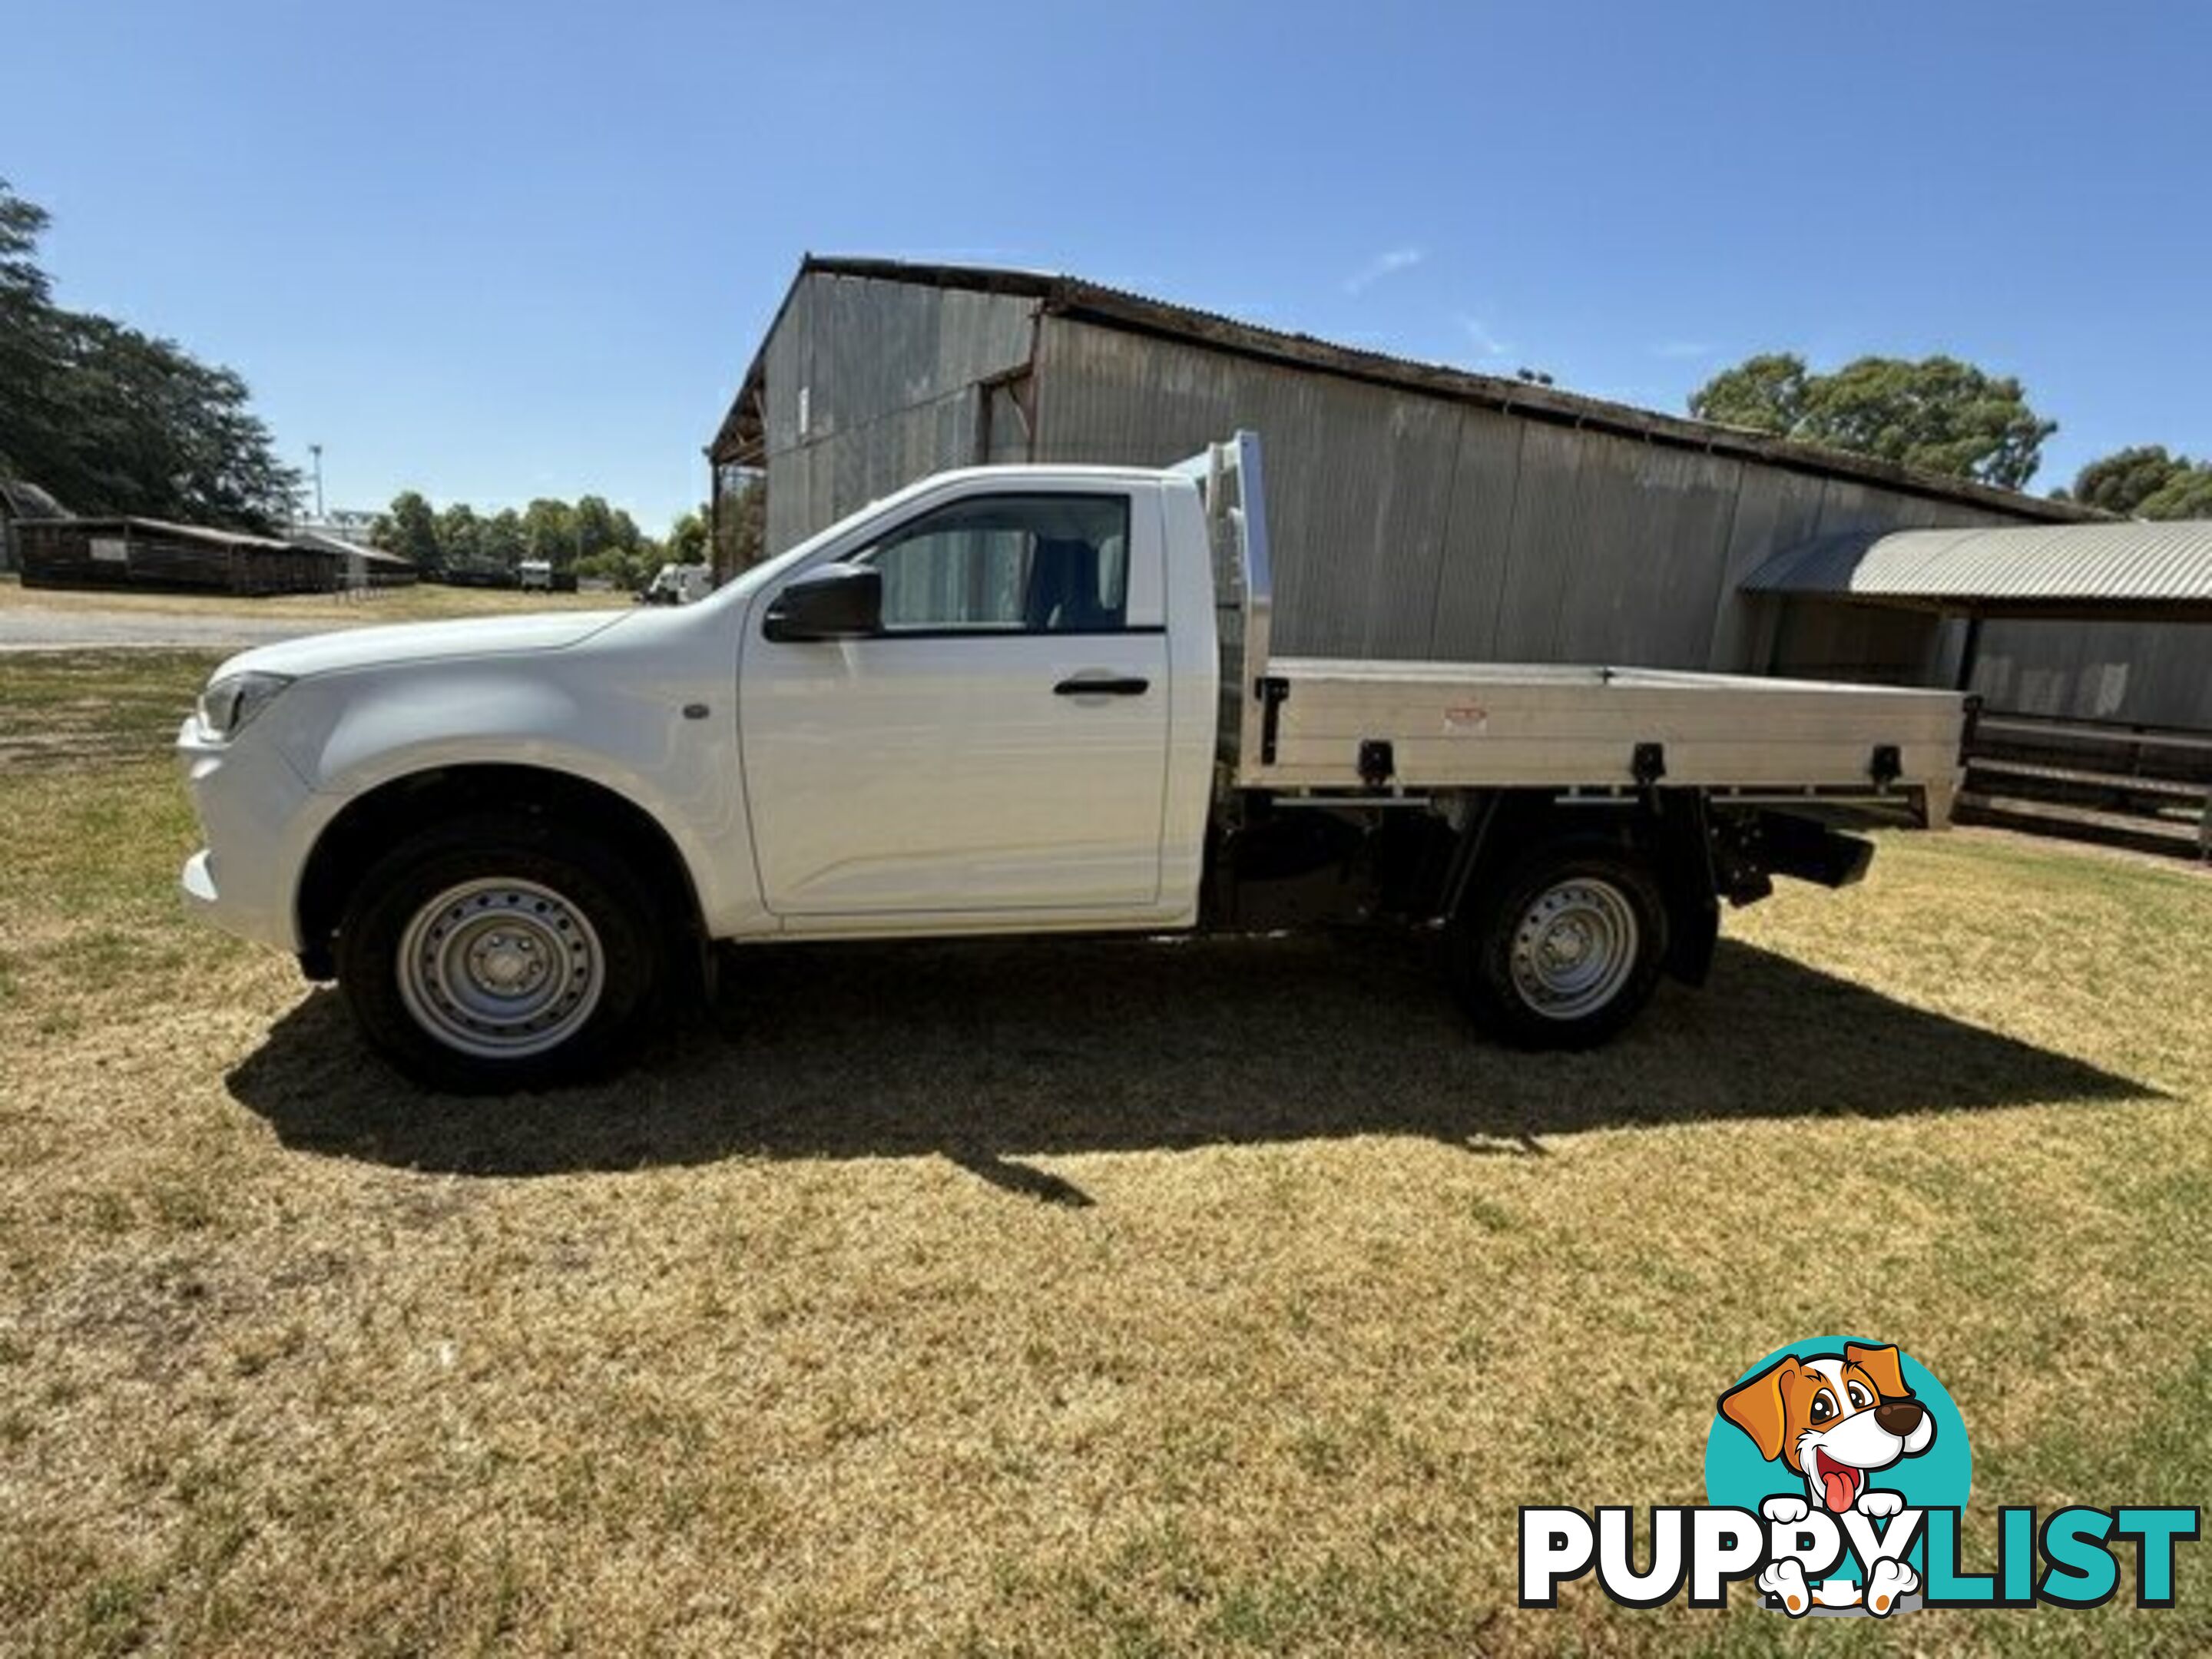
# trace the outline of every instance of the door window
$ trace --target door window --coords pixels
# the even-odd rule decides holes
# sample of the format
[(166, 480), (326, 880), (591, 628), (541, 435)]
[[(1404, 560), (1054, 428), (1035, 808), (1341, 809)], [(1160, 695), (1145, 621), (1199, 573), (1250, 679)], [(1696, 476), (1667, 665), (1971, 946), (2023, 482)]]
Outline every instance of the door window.
[(883, 577), (883, 625), (885, 634), (960, 632), (1022, 634), (1119, 632), (1126, 629), (1129, 513), (1127, 496), (1055, 494), (1007, 495), (964, 498), (910, 521), (853, 560), (878, 568)]

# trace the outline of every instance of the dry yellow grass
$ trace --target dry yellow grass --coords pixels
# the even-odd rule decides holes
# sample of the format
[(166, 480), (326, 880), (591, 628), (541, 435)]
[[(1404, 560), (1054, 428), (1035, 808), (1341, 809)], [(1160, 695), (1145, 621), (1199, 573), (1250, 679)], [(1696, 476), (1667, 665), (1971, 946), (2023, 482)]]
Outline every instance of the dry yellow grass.
[[(2210, 1487), (2212, 883), (2197, 874), (1975, 834), (1892, 841), (1867, 886), (1838, 896), (1798, 889), (1740, 917), (1707, 992), (1666, 991), (1632, 1039), (1595, 1056), (1526, 1058), (1471, 1037), (1410, 945), (1306, 941), (858, 947), (744, 956), (710, 1024), (667, 1032), (644, 1069), (615, 1085), (536, 1099), (467, 1103), (414, 1096), (363, 1057), (336, 1004), (277, 959), (186, 927), (169, 893), (191, 828), (161, 757), (37, 757), (0, 771), (10, 856), (0, 864), (0, 1644), (21, 1651), (1489, 1651), (2077, 1647), (2181, 1652), (2212, 1642), (2212, 1578), (2185, 1546), (2174, 1613), (1918, 1614), (1894, 1631), (1794, 1628), (1759, 1612), (1620, 1613), (1578, 1585), (1552, 1614), (1513, 1608), (1515, 1506), (1525, 1502), (1700, 1502), (1703, 1441), (1717, 1389), (1778, 1342), (1832, 1328), (1886, 1333), (1936, 1369), (1974, 1434), (1973, 1553), (1986, 1555), (1999, 1503), (2200, 1501)], [(184, 700), (202, 663), (106, 662), (123, 708)], [(56, 700), (52, 665), (0, 664), (0, 710)]]

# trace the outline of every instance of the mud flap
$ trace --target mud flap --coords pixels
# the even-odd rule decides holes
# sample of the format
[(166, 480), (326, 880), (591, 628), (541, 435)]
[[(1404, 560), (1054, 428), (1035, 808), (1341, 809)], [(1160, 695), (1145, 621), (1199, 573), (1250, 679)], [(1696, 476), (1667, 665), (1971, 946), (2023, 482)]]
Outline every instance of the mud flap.
[(1668, 975), (1692, 987), (1702, 986), (1709, 977), (1719, 933), (1719, 905), (1709, 842), (1705, 803), (1702, 796), (1691, 791), (1656, 791), (1658, 866), (1669, 917), (1668, 950), (1663, 966)]

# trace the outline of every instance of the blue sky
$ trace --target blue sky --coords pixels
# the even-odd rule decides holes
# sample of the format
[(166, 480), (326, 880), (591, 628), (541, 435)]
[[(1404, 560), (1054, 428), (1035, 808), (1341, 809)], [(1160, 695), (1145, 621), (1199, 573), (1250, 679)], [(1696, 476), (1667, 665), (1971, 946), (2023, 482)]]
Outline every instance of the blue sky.
[(803, 251), (905, 255), (1061, 269), (1277, 325), (1477, 369), (1544, 368), (1565, 386), (1671, 410), (1712, 369), (1758, 349), (1796, 348), (1826, 367), (1857, 354), (1950, 352), (2020, 377), (2061, 427), (2035, 487), (2066, 483), (2083, 459), (2133, 441), (2212, 453), (2211, 6), (2195, 4), (1498, 5), (748, 5), (698, 3), (302, 5), (9, 0), (12, 74), (0, 100), (0, 173), (57, 216), (45, 255), (64, 303), (111, 312), (245, 373), (288, 456), (322, 441), (331, 503), (374, 507), (405, 485), (489, 507), (597, 490), (655, 528), (703, 492), (705, 443)]

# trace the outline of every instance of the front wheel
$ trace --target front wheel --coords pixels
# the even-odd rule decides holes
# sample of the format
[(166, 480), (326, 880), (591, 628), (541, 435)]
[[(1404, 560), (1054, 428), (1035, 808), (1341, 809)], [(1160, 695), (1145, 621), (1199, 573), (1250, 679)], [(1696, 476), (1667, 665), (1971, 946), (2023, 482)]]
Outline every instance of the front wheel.
[(1655, 989), (1668, 952), (1668, 912), (1656, 880), (1642, 859), (1610, 843), (1565, 842), (1540, 849), (1474, 895), (1445, 931), (1454, 991), (1480, 1024), (1516, 1045), (1535, 1049), (1583, 1049), (1606, 1041), (1632, 1021)]
[(635, 1036), (660, 979), (649, 899), (621, 863), (599, 845), (531, 818), (472, 817), (426, 832), (398, 846), (366, 874), (338, 932), (337, 959), (341, 986), (368, 1042), (410, 1077), (434, 1086), (467, 1093), (538, 1088), (591, 1075), (623, 1054)]

